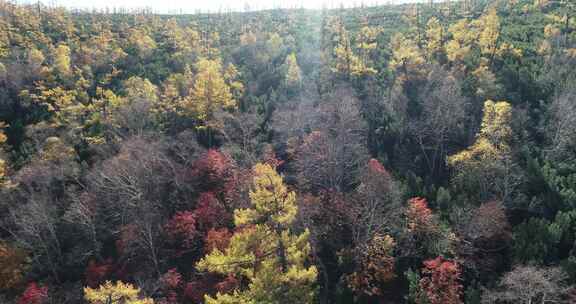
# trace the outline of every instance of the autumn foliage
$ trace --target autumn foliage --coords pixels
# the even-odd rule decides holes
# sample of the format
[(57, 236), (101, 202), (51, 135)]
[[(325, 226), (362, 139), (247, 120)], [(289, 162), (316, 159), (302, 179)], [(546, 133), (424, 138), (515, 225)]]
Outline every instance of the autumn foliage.
[(12, 247), (0, 241), (0, 290), (9, 289), (15, 287), (21, 283), (24, 277), (24, 268), (26, 260), (25, 252), (17, 248)]
[(427, 201), (425, 198), (416, 197), (409, 200), (408, 204), (408, 208), (406, 212), (408, 229), (413, 232), (417, 233), (422, 232), (429, 232), (434, 229), (433, 215), (431, 210), (429, 209)]
[(395, 260), (392, 255), (395, 244), (394, 240), (388, 235), (383, 236), (375, 235), (365, 248), (361, 248), (360, 257), (359, 269), (347, 277), (348, 284), (353, 291), (371, 296), (382, 295), (384, 285), (395, 278)]
[(167, 235), (169, 240), (173, 242), (178, 242), (182, 247), (187, 249), (191, 248), (195, 245), (195, 241), (199, 234), (197, 230), (197, 221), (196, 216), (193, 212), (187, 211), (183, 211), (181, 212), (177, 212), (168, 222), (165, 227), (165, 231)]
[(204, 248), (204, 252), (209, 253), (215, 249), (222, 251), (228, 246), (230, 239), (232, 235), (228, 228), (222, 228), (220, 229), (211, 229), (208, 231), (204, 240), (205, 243)]
[(194, 214), (199, 230), (206, 231), (209, 229), (222, 227), (230, 224), (231, 220), (231, 214), (225, 209), (223, 205), (216, 197), (213, 193), (209, 192), (205, 192), (200, 194)]
[(438, 257), (434, 259), (425, 261), (422, 271), (422, 278), (420, 282), (420, 286), (425, 293), (430, 304), (456, 304), (463, 303), (461, 298), (463, 288), (461, 282), (461, 269), (457, 262), (445, 259), (441, 257)]
[[(426, 304), (496, 304), (576, 302), (576, 0), (542, 0), (384, 1), (343, 1), (341, 8), (307, 9), (315, 1), (302, 1), (302, 8), (287, 7), (287, 1), (248, 1), (243, 9), (201, 10), (222, 1), (170, 1), (183, 6), (181, 13), (166, 0), (156, 8), (129, 8), (143, 1), (92, 1), (90, 10), (83, 0), (0, 0), (0, 304)], [(73, 2), (80, 8), (60, 7)]]
[(19, 299), (18, 304), (41, 304), (45, 303), (48, 299), (48, 288), (44, 286), (42, 287), (38, 285), (34, 282), (31, 282), (28, 286)]
[(113, 266), (110, 261), (106, 261), (102, 263), (98, 263), (94, 260), (90, 260), (87, 267), (85, 271), (85, 275), (86, 281), (87, 286), (94, 288), (105, 281), (105, 279), (109, 276), (112, 271)]

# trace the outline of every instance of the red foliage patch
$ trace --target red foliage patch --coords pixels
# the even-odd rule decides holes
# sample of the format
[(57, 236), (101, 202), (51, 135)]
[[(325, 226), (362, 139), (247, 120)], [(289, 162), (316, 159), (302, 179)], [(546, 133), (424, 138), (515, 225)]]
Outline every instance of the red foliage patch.
[(231, 220), (231, 216), (226, 210), (213, 193), (209, 192), (205, 192), (200, 195), (197, 206), (194, 212), (198, 224), (199, 230), (205, 231), (211, 228), (216, 228), (224, 226), (228, 224)]
[(218, 277), (214, 275), (209, 274), (198, 278), (186, 284), (184, 291), (184, 297), (193, 303), (204, 303), (204, 295), (212, 295), (216, 293), (215, 287), (218, 282)]
[(417, 197), (410, 199), (408, 208), (407, 213), (408, 225), (408, 229), (413, 232), (429, 232), (434, 229), (434, 224), (432, 211), (429, 209), (428, 204), (425, 198)]
[(194, 163), (192, 173), (195, 177), (195, 178), (202, 187), (202, 189), (213, 191), (227, 183), (231, 175), (232, 166), (232, 162), (229, 157), (217, 150), (210, 149)]
[(204, 252), (209, 253), (216, 248), (223, 252), (228, 246), (230, 239), (233, 236), (227, 228), (217, 229), (219, 230), (213, 229), (209, 230), (205, 238)]
[(458, 264), (454, 261), (446, 260), (441, 257), (437, 257), (436, 259), (429, 260), (424, 262), (424, 267), (422, 271), (423, 276), (420, 282), (420, 286), (425, 292), (430, 304), (457, 304), (462, 303), (461, 297), (463, 288), (460, 281), (461, 277), (461, 270)]
[(41, 304), (46, 302), (48, 298), (48, 287), (42, 287), (38, 286), (35, 282), (31, 282), (28, 286), (20, 298), (17, 304)]
[(163, 288), (166, 290), (171, 290), (178, 289), (182, 283), (182, 277), (180, 273), (174, 268), (172, 268), (162, 276), (160, 280)]
[(199, 234), (196, 227), (197, 221), (196, 216), (193, 212), (187, 211), (177, 212), (169, 221), (165, 226), (165, 231), (170, 242), (181, 242), (182, 246), (183, 247), (188, 249), (193, 247), (195, 239)]
[(112, 268), (112, 264), (109, 260), (103, 263), (98, 263), (93, 260), (90, 260), (87, 267), (85, 271), (86, 284), (91, 288), (95, 288), (105, 281), (106, 278), (110, 275)]

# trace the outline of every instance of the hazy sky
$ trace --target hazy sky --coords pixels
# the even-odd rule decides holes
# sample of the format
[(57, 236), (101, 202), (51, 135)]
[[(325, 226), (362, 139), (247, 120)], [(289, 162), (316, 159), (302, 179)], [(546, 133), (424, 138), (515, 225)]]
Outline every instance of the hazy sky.
[[(339, 7), (341, 2), (346, 6), (360, 5), (362, 3), (367, 5), (392, 3), (415, 2), (419, 0), (44, 0), (40, 2), (56, 5), (60, 5), (72, 8), (91, 8), (114, 7), (125, 7), (129, 8), (142, 7), (150, 7), (159, 12), (175, 12), (181, 9), (183, 12), (194, 12), (197, 10), (208, 11), (216, 11), (229, 8), (235, 10), (242, 10), (248, 5), (251, 10), (280, 7), (286, 7), (291, 8), (295, 7), (318, 8), (322, 8), (324, 4), (328, 7)], [(37, 2), (34, 0), (21, 0), (17, 2)]]

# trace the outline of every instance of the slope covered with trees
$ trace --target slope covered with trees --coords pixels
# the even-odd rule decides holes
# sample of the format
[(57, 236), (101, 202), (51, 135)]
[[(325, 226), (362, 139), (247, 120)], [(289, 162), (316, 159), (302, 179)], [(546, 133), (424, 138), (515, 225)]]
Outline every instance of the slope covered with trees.
[(159, 15), (146, 10), (71, 11), (41, 4), (19, 5), (0, 0), (0, 303), (37, 304), (324, 303), (575, 303), (576, 287), (576, 5), (571, 0), (477, 0), (326, 10), (299, 9), (184, 15)]

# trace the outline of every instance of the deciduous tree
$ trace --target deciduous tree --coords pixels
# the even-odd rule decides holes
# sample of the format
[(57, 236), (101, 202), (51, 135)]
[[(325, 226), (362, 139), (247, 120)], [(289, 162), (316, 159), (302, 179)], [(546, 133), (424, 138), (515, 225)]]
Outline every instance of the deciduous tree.
[(295, 193), (288, 190), (284, 184), (282, 178), (271, 166), (264, 164), (258, 164), (253, 167), (254, 173), (253, 187), (250, 193), (252, 204), (251, 208), (235, 210), (234, 221), (237, 226), (246, 226), (241, 230), (237, 231), (232, 237), (228, 247), (223, 251), (215, 249), (197, 264), (200, 269), (220, 273), (226, 275), (231, 274), (248, 279), (248, 286), (244, 289), (238, 289), (230, 293), (218, 293), (215, 298), (206, 295), (206, 303), (235, 303), (296, 301), (300, 303), (312, 303), (315, 292), (313, 283), (316, 279), (317, 269), (313, 266), (307, 266), (307, 256), (310, 250), (308, 242), (309, 231), (298, 234), (291, 233), (289, 228), (295, 218), (297, 210)]
[(424, 261), (424, 267), (422, 270), (422, 277), (420, 281), (420, 287), (424, 290), (426, 297), (430, 304), (458, 304), (463, 303), (462, 298), (462, 293), (463, 289), (461, 281), (461, 269), (457, 262), (445, 259), (440, 256), (435, 259)]
[(153, 300), (149, 298), (143, 298), (139, 296), (140, 290), (131, 284), (118, 281), (115, 283), (108, 281), (96, 289), (93, 289), (89, 287), (84, 288), (84, 299), (91, 304), (154, 304)]

